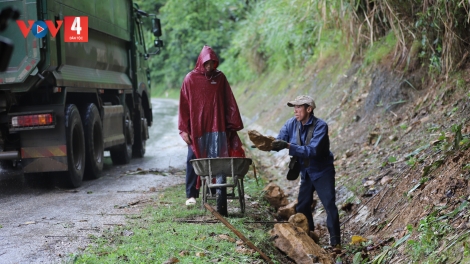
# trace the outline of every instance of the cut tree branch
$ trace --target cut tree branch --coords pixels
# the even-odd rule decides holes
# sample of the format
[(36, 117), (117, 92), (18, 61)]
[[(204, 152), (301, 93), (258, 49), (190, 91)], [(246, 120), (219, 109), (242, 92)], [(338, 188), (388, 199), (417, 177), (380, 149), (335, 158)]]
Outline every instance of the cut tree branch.
[(268, 262), (268, 263), (273, 264), (272, 260), (260, 250), (248, 239), (234, 227), (211, 206), (209, 204), (205, 203), (204, 202), (204, 206), (217, 218), (233, 232), (243, 241), (244, 241), (246, 245), (258, 252), (262, 258)]

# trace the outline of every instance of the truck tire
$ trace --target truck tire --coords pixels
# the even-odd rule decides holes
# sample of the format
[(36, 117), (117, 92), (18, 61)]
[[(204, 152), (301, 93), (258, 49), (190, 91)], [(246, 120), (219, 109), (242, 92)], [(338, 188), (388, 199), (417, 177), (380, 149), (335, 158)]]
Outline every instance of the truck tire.
[(85, 142), (84, 133), (79, 111), (73, 103), (65, 106), (65, 115), (66, 139), (67, 151), (68, 171), (58, 173), (56, 176), (56, 181), (61, 187), (70, 188), (76, 188), (81, 186), (85, 168)]
[[(218, 187), (216, 190), (216, 194), (217, 212), (223, 216), (228, 216), (227, 205), (227, 187)], [(226, 176), (224, 175), (217, 175), (216, 178), (216, 184), (225, 184), (226, 182)]]
[(133, 151), (134, 133), (134, 127), (132, 119), (131, 119), (129, 111), (127, 107), (125, 107), (125, 143), (118, 146), (114, 147), (110, 150), (110, 155), (114, 165), (122, 165), (127, 164), (131, 161)]
[(146, 151), (146, 143), (145, 128), (148, 126), (144, 126), (143, 122), (147, 122), (146, 121), (143, 108), (140, 99), (139, 101), (139, 105), (138, 110), (135, 114), (136, 116), (134, 120), (135, 128), (134, 140), (133, 151), (133, 156), (139, 158), (143, 158)]
[(101, 118), (99, 114), (98, 108), (92, 103), (83, 108), (81, 112), (82, 120), (83, 125), (84, 123), (85, 143), (85, 168), (84, 179), (96, 179), (100, 177), (102, 172), (103, 167), (104, 155), (104, 145), (103, 138), (102, 123)]

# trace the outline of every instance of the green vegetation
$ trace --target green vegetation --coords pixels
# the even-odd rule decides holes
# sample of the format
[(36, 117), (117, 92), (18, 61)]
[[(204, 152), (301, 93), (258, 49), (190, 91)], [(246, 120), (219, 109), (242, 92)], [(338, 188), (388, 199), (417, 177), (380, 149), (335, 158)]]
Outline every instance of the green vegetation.
[[(324, 23), (331, 23), (342, 14), (325, 13), (321, 1), (307, 1), (297, 0), (291, 1), (279, 0), (260, 1), (252, 7), (245, 21), (241, 21), (237, 28), (237, 32), (227, 52), (227, 62), (223, 66), (227, 73), (235, 82), (251, 80), (258, 75), (275, 71), (288, 71), (303, 66), (314, 58), (320, 58), (322, 53), (334, 51), (341, 39), (341, 32), (333, 27)], [(331, 8), (338, 7), (339, 1), (333, 1)]]
[[(413, 262), (426, 263), (464, 263), (462, 259), (468, 259), (468, 246), (466, 241), (470, 235), (470, 231), (466, 230), (457, 230), (451, 226), (454, 219), (459, 215), (466, 212), (468, 202), (464, 201), (457, 207), (449, 212), (443, 213), (449, 207), (445, 206), (436, 206), (434, 210), (426, 216), (420, 219), (418, 223), (414, 226), (410, 224), (407, 225), (407, 234), (402, 237), (391, 246), (385, 246), (379, 254), (375, 256), (371, 263), (389, 263), (397, 252), (398, 247), (406, 241), (405, 247), (406, 251), (402, 249), (399, 251), (407, 255), (407, 259)], [(353, 263), (362, 263), (360, 258), (356, 255), (358, 261)]]
[(388, 263), (388, 262), (397, 252), (397, 248), (402, 244), (409, 239), (410, 235), (411, 234), (407, 234), (395, 242), (390, 246), (385, 246), (382, 252), (383, 253), (378, 254), (372, 261), (371, 263), (373, 264), (377, 264)]
[(369, 49), (367, 51), (364, 57), (364, 60), (363, 67), (366, 67), (372, 64), (376, 64), (381, 62), (388, 55), (392, 52), (395, 47), (397, 43), (397, 39), (395, 35), (394, 35), (392, 31), (390, 31), (385, 37), (376, 43)]
[[(235, 241), (240, 239), (220, 222), (214, 223), (189, 223), (185, 220), (213, 220), (211, 213), (200, 208), (200, 203), (195, 207), (187, 209), (184, 203), (184, 186), (179, 185), (168, 189), (161, 195), (138, 217), (129, 218), (129, 223), (104, 233), (102, 237), (93, 237), (94, 245), (87, 248), (82, 254), (71, 256), (73, 263), (117, 263), (121, 262), (140, 263), (162, 263), (172, 258), (177, 258), (180, 263), (207, 263), (214, 259), (218, 260), (217, 263), (252, 263), (260, 259), (259, 253), (245, 254), (236, 251), (237, 246)], [(251, 209), (248, 205), (245, 216), (238, 213), (229, 213), (228, 221), (255, 245), (264, 245), (263, 252), (268, 255), (274, 254), (274, 248), (266, 243), (267, 230), (258, 226), (255, 228), (243, 222), (250, 221)], [(256, 186), (255, 180), (246, 178), (245, 192), (252, 197), (257, 197), (261, 192), (260, 187)], [(238, 201), (233, 201), (232, 206), (238, 207)], [(265, 252), (270, 248), (272, 252)], [(258, 212), (253, 212), (259, 217)]]
[[(217, 1), (204, 0), (194, 1), (177, 0), (171, 1), (153, 1), (137, 0), (140, 8), (150, 13), (155, 13), (161, 20), (163, 34), (164, 48), (159, 56), (154, 56), (150, 59), (151, 75), (153, 82), (153, 89), (152, 94), (155, 96), (166, 96), (165, 91), (171, 89), (179, 91), (182, 81), (186, 74), (194, 68), (198, 56), (204, 44), (210, 45), (219, 55), (222, 63), (224, 60), (224, 53), (220, 51), (229, 46), (232, 36), (235, 32), (235, 24), (239, 21), (243, 19), (248, 7), (244, 1), (231, 0)], [(175, 97), (173, 92), (169, 92), (169, 97)], [(147, 39), (153, 39), (152, 36)], [(149, 43), (150, 48), (153, 45)], [(150, 34), (149, 30), (146, 34)]]
[(407, 165), (411, 166), (409, 167), (414, 167), (414, 164), (415, 166), (417, 160), (416, 159), (415, 157), (410, 157), (407, 161)]
[(442, 238), (453, 230), (451, 226), (447, 222), (447, 221), (437, 217), (437, 210), (431, 214), (420, 220), (417, 228), (415, 229), (409, 224), (407, 228), (409, 232), (416, 233), (416, 239), (409, 239), (407, 245), (409, 249), (408, 254), (410, 254), (412, 260), (416, 261), (428, 257), (432, 259), (432, 263), (444, 263), (447, 258), (446, 256), (439, 254), (436, 250), (440, 244)]
[[(152, 76), (155, 89), (154, 95), (162, 96), (164, 91), (170, 89), (178, 89), (186, 73), (193, 69), (198, 54), (204, 44), (210, 45), (218, 52), (221, 59), (220, 68), (229, 76), (229, 80), (234, 84), (255, 79), (261, 75), (274, 71), (288, 72), (293, 69), (306, 66), (309, 62), (338, 55), (363, 56), (364, 66), (379, 62), (390, 54), (394, 66), (411, 71), (421, 66), (427, 67), (431, 75), (449, 74), (461, 66), (465, 57), (465, 43), (469, 43), (467, 12), (470, 6), (466, 1), (452, 1), (436, 0), (431, 4), (423, 0), (415, 0), (404, 3), (398, 0), (362, 1), (345, 2), (340, 0), (329, 1), (319, 0), (310, 1), (294, 0), (251, 1), (233, 0), (214, 1), (204, 0), (187, 2), (182, 0), (167, 1), (163, 0), (153, 1), (137, 0), (141, 9), (158, 15), (162, 22), (165, 47), (160, 56), (151, 57)], [(458, 82), (457, 87), (461, 86), (463, 82)]]

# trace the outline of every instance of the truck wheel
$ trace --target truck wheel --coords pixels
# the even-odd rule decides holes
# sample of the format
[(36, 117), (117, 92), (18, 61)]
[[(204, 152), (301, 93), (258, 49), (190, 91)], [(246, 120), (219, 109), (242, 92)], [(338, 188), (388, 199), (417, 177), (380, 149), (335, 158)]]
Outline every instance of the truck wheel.
[(113, 164), (118, 165), (128, 164), (132, 158), (133, 148), (132, 148), (134, 140), (134, 127), (129, 111), (126, 106), (125, 111), (126, 111), (125, 118), (125, 143), (118, 146), (114, 147), (110, 150), (110, 154)]
[(85, 170), (84, 179), (96, 179), (100, 177), (102, 172), (103, 167), (104, 145), (103, 141), (102, 122), (99, 113), (98, 109), (94, 104), (90, 104), (82, 109), (82, 123), (84, 124), (85, 142), (85, 149), (86, 153), (85, 158)]
[[(218, 187), (216, 190), (216, 194), (217, 212), (223, 216), (228, 216), (227, 205), (227, 187)], [(225, 184), (226, 182), (226, 176), (224, 175), (217, 175), (216, 178), (216, 184)]]
[(138, 111), (136, 111), (135, 126), (134, 142), (133, 149), (133, 156), (135, 157), (142, 158), (144, 155), (146, 151), (146, 132), (148, 132), (144, 130), (148, 127), (142, 122), (146, 122), (144, 111), (141, 104), (140, 102)]
[(65, 109), (65, 117), (66, 135), (67, 151), (68, 171), (59, 173), (58, 174), (56, 179), (59, 185), (68, 188), (76, 188), (81, 186), (85, 168), (85, 141), (83, 127), (78, 108), (73, 104), (68, 104)]

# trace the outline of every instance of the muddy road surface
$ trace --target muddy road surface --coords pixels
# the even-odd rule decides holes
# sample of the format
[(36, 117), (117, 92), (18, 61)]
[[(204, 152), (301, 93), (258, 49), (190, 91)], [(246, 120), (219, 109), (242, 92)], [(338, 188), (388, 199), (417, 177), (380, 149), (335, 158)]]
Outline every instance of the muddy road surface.
[(109, 154), (105, 151), (105, 164), (102, 178), (95, 180), (85, 181), (81, 187), (73, 190), (60, 189), (49, 183), (32, 186), (25, 183), (21, 170), (21, 164), (16, 168), (4, 165), (0, 169), (0, 263), (62, 263), (68, 261), (71, 255), (79, 252), (91, 243), (90, 236), (100, 236), (104, 231), (126, 223), (127, 219), (156, 199), (165, 187), (184, 183), (184, 175), (187, 147), (177, 132), (177, 100), (153, 99), (153, 108), (154, 124), (150, 129), (150, 138), (147, 142), (146, 154), (144, 158), (131, 160), (130, 164), (123, 166), (113, 166)]

